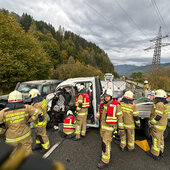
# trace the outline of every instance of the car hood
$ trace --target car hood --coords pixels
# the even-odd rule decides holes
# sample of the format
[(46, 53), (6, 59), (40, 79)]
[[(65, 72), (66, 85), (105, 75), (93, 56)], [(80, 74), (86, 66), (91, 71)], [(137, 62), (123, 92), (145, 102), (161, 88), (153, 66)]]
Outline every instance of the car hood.
[(8, 95), (2, 95), (1, 97), (0, 95), (0, 100), (8, 100)]

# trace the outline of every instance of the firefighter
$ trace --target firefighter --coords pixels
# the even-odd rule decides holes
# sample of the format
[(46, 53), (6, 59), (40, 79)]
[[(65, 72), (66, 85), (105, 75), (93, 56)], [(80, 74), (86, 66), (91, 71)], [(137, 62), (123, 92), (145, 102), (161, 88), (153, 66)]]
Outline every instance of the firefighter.
[(64, 137), (69, 138), (71, 138), (75, 136), (74, 131), (75, 127), (74, 129), (74, 116), (72, 111), (70, 110), (68, 110), (67, 113), (67, 115), (65, 119), (64, 118), (63, 129), (63, 133), (65, 134)]
[[(33, 150), (37, 150), (41, 149), (42, 151), (40, 152), (47, 152), (50, 147), (49, 139), (47, 135), (46, 129), (47, 121), (47, 104), (46, 100), (42, 97), (41, 96), (39, 90), (35, 89), (33, 89), (29, 91), (29, 97), (31, 98), (32, 104), (31, 104), (32, 106), (41, 110), (41, 115), (39, 115), (40, 118), (33, 122), (33, 125), (35, 129), (36, 135), (36, 144)], [(41, 121), (40, 119), (41, 117)]]
[(78, 89), (79, 94), (78, 95), (75, 100), (76, 106), (76, 118), (75, 122), (76, 120), (75, 127), (75, 136), (76, 134), (75, 138), (72, 139), (75, 141), (80, 140), (80, 133), (82, 137), (85, 137), (86, 133), (86, 124), (88, 112), (88, 109), (90, 105), (89, 102), (89, 96), (86, 92), (85, 87), (82, 85), (80, 85), (80, 87)]
[(151, 127), (151, 131), (150, 131), (152, 138), (152, 145), (151, 149), (147, 154), (152, 157), (156, 160), (158, 160), (160, 155), (161, 158), (163, 156), (164, 148), (164, 132), (167, 126), (167, 120), (169, 112), (169, 105), (166, 99), (166, 92), (163, 90), (160, 89), (155, 92), (155, 97), (154, 104), (152, 108), (150, 118), (148, 122), (150, 127)]
[(25, 151), (26, 155), (25, 153), (26, 156), (32, 153), (31, 145), (32, 141), (31, 135), (31, 131), (30, 127), (28, 123), (29, 122), (35, 121), (37, 119), (41, 112), (40, 110), (33, 107), (29, 105), (25, 105), (23, 102), (23, 98), (21, 93), (15, 90), (9, 94), (7, 107), (0, 111), (0, 124), (2, 124), (4, 123), (7, 130), (6, 131), (6, 143), (8, 143), (14, 146), (15, 147), (14, 152), (18, 149), (17, 148), (21, 146)]
[(147, 80), (144, 81), (143, 91), (148, 90), (149, 90), (149, 85)]
[(96, 118), (101, 120), (101, 125), (100, 132), (102, 140), (102, 157), (101, 161), (97, 165), (99, 169), (103, 169), (104, 168), (109, 164), (110, 160), (111, 144), (114, 131), (118, 130), (117, 129), (117, 124), (118, 126), (119, 130), (119, 135), (123, 135), (124, 131), (123, 129), (124, 129), (122, 117), (122, 113), (120, 105), (117, 101), (113, 100), (112, 97), (113, 93), (111, 89), (107, 89), (104, 94), (104, 98), (101, 103), (99, 108), (99, 112)]
[(120, 102), (123, 115), (124, 131), (125, 132), (123, 136), (121, 136), (120, 148), (122, 152), (123, 151), (124, 151), (127, 144), (128, 151), (133, 151), (135, 148), (135, 143), (134, 145), (135, 137), (135, 123), (137, 127), (140, 127), (140, 120), (138, 115), (139, 115), (138, 109), (136, 104), (135, 103), (133, 99), (133, 93), (130, 91), (126, 91), (124, 95), (122, 101)]

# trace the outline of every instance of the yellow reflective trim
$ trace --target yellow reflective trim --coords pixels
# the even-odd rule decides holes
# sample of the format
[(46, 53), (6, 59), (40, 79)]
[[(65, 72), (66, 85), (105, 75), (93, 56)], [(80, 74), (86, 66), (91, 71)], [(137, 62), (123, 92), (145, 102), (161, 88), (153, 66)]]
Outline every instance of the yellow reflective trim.
[(80, 126), (77, 126), (76, 129), (75, 134), (80, 134)]
[(24, 110), (23, 112), (9, 113), (11, 114), (6, 115), (6, 118), (15, 117), (16, 116), (25, 114)]
[(153, 149), (159, 152), (160, 150), (161, 149), (153, 146), (152, 145), (152, 149)]
[(155, 124), (159, 121), (157, 121), (153, 118), (151, 121), (152, 124)]
[(126, 140), (121, 140), (122, 145), (123, 144), (126, 144)]
[(121, 111), (117, 113), (118, 116), (122, 114), (122, 111)]
[[(8, 118), (4, 120), (4, 122), (11, 121), (18, 119), (23, 118), (30, 115), (26, 114), (23, 114), (18, 116)], [(22, 112), (22, 113), (26, 113), (24, 112)], [(20, 112), (20, 113), (21, 113), (21, 112)]]
[(155, 112), (159, 114), (163, 114), (163, 112), (158, 110), (155, 110)]
[(128, 125), (124, 124), (124, 127), (127, 128), (135, 128), (135, 125)]
[(18, 138), (12, 139), (6, 138), (6, 143), (18, 142), (18, 141), (22, 140), (31, 135), (31, 131), (29, 131), (29, 132), (22, 136)]
[(115, 129), (113, 127), (103, 126), (100, 127), (104, 130), (113, 131)]
[(124, 126), (124, 123), (118, 123), (119, 126)]
[(33, 120), (36, 120), (36, 116), (34, 116), (38, 113), (38, 109), (36, 109), (35, 112), (31, 117)]
[(132, 113), (134, 114), (138, 114), (140, 112), (137, 111), (135, 112)]
[(73, 131), (75, 130), (68, 132), (63, 132), (68, 135), (69, 135), (75, 132)]
[(129, 107), (127, 108), (132, 108), (132, 106), (130, 105), (125, 104), (121, 103), (121, 107), (122, 106), (126, 108)]
[(161, 130), (165, 130), (166, 128), (166, 126), (164, 126), (154, 125), (154, 127)]
[(36, 140), (36, 144), (40, 144), (41, 143), (37, 138)]
[(47, 124), (47, 120), (44, 120), (46, 121), (35, 123), (36, 122), (32, 122), (33, 126), (36, 127), (41, 126), (45, 126)]
[(134, 146), (134, 142), (130, 143), (129, 141), (128, 144), (130, 146)]
[(83, 116), (87, 115), (87, 112), (83, 113), (78, 113), (78, 116)]
[(49, 147), (49, 141), (44, 144), (41, 144), (44, 149), (48, 149)]

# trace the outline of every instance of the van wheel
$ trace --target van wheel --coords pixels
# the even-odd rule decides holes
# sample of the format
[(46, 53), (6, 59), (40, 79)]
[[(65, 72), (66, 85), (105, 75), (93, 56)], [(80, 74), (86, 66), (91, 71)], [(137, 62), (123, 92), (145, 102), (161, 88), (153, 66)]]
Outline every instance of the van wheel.
[[(150, 126), (149, 128), (148, 124), (145, 124), (144, 128), (144, 132), (147, 138), (151, 138), (150, 131)], [(164, 132), (164, 138), (165, 140), (168, 136), (168, 133), (169, 129), (168, 126)]]

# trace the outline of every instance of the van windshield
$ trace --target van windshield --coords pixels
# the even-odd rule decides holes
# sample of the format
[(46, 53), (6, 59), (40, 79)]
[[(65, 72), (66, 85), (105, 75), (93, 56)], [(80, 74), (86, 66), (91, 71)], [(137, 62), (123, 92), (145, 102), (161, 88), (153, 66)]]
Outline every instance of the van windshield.
[(18, 91), (23, 93), (27, 93), (32, 89), (36, 89), (40, 90), (40, 85), (35, 84), (31, 84), (21, 83), (18, 87), (17, 89)]

